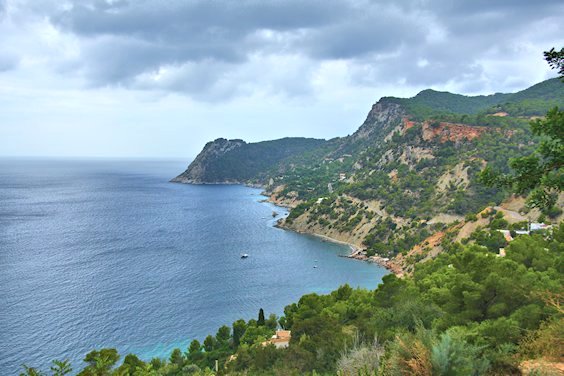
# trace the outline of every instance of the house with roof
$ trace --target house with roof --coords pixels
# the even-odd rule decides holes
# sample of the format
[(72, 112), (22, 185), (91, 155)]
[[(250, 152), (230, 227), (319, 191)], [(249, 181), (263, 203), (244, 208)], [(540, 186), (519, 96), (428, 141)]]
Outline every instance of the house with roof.
[(268, 340), (262, 343), (263, 346), (268, 346), (266, 345), (272, 344), (278, 349), (286, 348), (290, 345), (289, 344), (291, 337), (291, 331), (287, 330), (277, 330), (275, 334)]

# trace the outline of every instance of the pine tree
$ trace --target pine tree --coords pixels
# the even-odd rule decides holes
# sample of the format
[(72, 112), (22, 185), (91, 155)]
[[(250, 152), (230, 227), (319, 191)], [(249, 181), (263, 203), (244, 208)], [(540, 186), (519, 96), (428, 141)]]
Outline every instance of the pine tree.
[(261, 308), (260, 308), (258, 316), (257, 325), (260, 326), (264, 326), (265, 322), (264, 310)]

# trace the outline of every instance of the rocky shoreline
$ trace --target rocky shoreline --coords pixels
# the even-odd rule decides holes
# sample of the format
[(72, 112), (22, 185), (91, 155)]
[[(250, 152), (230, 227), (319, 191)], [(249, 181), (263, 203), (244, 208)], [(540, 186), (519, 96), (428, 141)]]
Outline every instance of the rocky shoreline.
[(264, 185), (257, 183), (252, 183), (236, 181), (229, 181), (210, 182), (198, 181), (189, 179), (185, 179), (180, 177), (176, 177), (168, 181), (174, 183), (184, 184), (197, 185), (241, 185), (252, 188), (261, 189), (265, 189)]
[(371, 256), (367, 256), (365, 250), (358, 249), (349, 255), (343, 257), (351, 258), (362, 261), (375, 263), (385, 268), (393, 273), (398, 277), (402, 277), (405, 273), (403, 269), (396, 263), (395, 263), (393, 259), (387, 258), (382, 257), (377, 255)]
[[(367, 256), (365, 249), (361, 248), (354, 244), (344, 241), (332, 238), (326, 235), (303, 230), (296, 229), (285, 225), (284, 222), (284, 217), (276, 222), (275, 227), (296, 232), (297, 233), (311, 235), (330, 242), (349, 246), (351, 250), (351, 254), (340, 256), (341, 257), (348, 258), (366, 262), (374, 263), (385, 268), (396, 275), (398, 277), (402, 277), (405, 273), (404, 271), (393, 259), (385, 258), (375, 255), (376, 256)], [(267, 199), (265, 201), (273, 203), (273, 202)]]

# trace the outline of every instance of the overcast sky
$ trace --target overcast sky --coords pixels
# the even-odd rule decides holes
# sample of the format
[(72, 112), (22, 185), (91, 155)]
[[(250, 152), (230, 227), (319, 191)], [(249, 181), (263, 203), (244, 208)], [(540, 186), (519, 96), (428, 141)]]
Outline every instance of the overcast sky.
[(371, 105), (382, 96), (412, 96), (422, 89), (431, 88), (466, 94), (485, 94), (516, 91), (555, 75), (543, 60), (542, 51), (564, 45), (564, 2), (560, 0), (475, 0), (471, 1), (447, 0), (280, 0), (186, 1), (164, 0), (0, 0), (0, 156), (87, 156), (191, 159), (207, 141), (222, 137), (256, 141), (291, 136), (327, 138), (350, 134), (362, 123)]

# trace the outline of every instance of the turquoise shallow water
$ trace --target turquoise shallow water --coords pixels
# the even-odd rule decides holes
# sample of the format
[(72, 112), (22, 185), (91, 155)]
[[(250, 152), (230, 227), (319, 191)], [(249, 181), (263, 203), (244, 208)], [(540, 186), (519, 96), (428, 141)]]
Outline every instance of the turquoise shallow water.
[[(169, 179), (186, 168), (183, 162), (116, 161), (22, 160), (2, 159), (0, 167), (0, 375), (17, 374), (22, 363), (47, 368), (52, 359), (71, 359), (75, 369), (81, 368), (83, 355), (94, 348), (116, 347), (122, 355), (132, 351), (147, 359), (154, 356), (167, 356), (174, 347), (185, 348), (193, 338), (202, 338), (237, 319), (255, 317), (261, 306), (268, 313), (282, 314), (284, 306), (311, 292), (328, 293), (344, 283), (374, 289), (387, 272), (379, 266), (338, 257), (348, 252), (348, 247), (273, 227), (272, 210), (284, 215), (285, 210), (261, 201), (260, 190), (239, 186), (194, 186), (168, 183)], [(249, 259), (240, 259), (240, 253), (249, 253)]]

